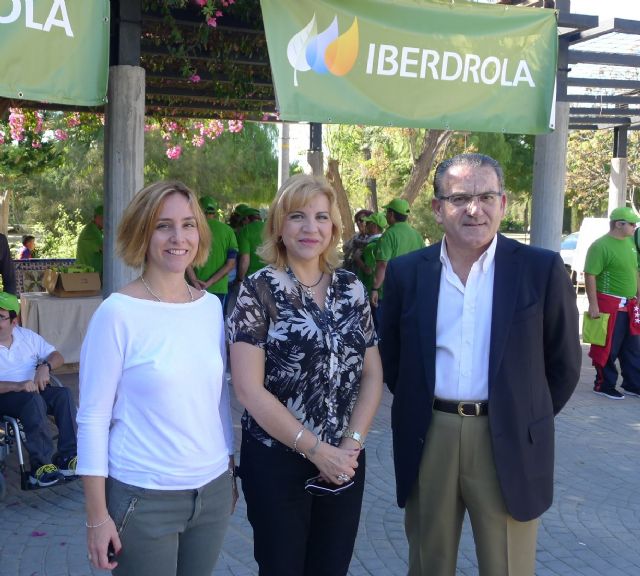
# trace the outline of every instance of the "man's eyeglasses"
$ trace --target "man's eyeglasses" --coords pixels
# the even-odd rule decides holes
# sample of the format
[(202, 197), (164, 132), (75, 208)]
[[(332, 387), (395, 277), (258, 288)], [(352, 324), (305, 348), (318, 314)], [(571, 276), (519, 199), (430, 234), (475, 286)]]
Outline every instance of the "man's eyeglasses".
[(10, 316), (6, 316), (0, 315), (0, 321), (3, 321), (10, 320), (11, 317)]
[(470, 194), (454, 194), (447, 196), (439, 196), (438, 199), (446, 201), (453, 205), (456, 208), (465, 208), (475, 201), (477, 201), (482, 207), (493, 207), (498, 203), (498, 199), (502, 196), (502, 192), (482, 192), (484, 193)]

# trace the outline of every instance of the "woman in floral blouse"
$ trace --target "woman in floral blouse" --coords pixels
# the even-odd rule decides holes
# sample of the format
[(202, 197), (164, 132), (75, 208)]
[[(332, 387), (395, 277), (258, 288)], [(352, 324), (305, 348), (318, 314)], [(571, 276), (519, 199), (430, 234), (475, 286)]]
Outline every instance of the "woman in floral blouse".
[[(382, 390), (382, 370), (368, 301), (364, 287), (352, 273), (337, 268), (337, 246), (341, 225), (335, 194), (327, 182), (309, 175), (294, 176), (283, 184), (270, 208), (260, 255), (269, 265), (245, 280), (230, 320), (232, 380), (238, 399), (246, 408), (242, 421), (241, 476), (249, 520), (254, 530), (254, 553), (262, 576), (338, 576), (347, 574), (358, 527), (365, 476), (365, 438), (380, 401)], [(305, 484), (314, 477), (319, 488)], [(336, 495), (331, 491), (346, 487)]]

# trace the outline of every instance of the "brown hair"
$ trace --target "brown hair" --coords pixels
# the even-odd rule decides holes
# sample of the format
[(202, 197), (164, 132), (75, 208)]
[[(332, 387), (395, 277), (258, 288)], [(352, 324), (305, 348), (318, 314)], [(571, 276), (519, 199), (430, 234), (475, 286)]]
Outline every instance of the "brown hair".
[(258, 248), (257, 253), (264, 262), (279, 268), (285, 267), (287, 260), (286, 248), (281, 239), (281, 233), (286, 216), (300, 207), (307, 205), (316, 194), (324, 194), (329, 201), (330, 206), (329, 213), (332, 224), (332, 238), (327, 248), (320, 256), (320, 268), (327, 273), (336, 268), (340, 262), (337, 250), (342, 224), (335, 193), (333, 189), (325, 179), (309, 175), (294, 175), (285, 181), (277, 193), (270, 207), (264, 230), (263, 244)]
[(198, 248), (192, 264), (196, 266), (206, 262), (211, 243), (211, 233), (204, 214), (199, 205), (197, 195), (180, 181), (159, 181), (144, 188), (137, 193), (124, 211), (117, 233), (117, 251), (127, 265), (138, 268), (144, 264), (149, 243), (163, 202), (168, 195), (178, 193), (186, 197), (193, 211), (199, 236)]

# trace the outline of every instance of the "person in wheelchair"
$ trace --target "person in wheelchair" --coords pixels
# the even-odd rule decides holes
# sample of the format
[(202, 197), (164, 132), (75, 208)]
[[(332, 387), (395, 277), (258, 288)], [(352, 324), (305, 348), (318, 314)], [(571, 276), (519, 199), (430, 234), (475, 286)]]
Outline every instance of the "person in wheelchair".
[[(0, 414), (19, 419), (22, 424), (31, 463), (30, 484), (34, 487), (48, 487), (75, 476), (76, 464), (76, 440), (77, 432), (75, 403), (70, 390), (65, 387), (49, 386), (50, 371), (61, 366), (64, 362), (62, 355), (38, 334), (17, 325), (17, 315), (20, 309), (19, 300), (12, 294), (0, 291)], [(58, 429), (57, 453), (54, 458), (54, 447), (49, 427), (48, 414), (53, 415)]]

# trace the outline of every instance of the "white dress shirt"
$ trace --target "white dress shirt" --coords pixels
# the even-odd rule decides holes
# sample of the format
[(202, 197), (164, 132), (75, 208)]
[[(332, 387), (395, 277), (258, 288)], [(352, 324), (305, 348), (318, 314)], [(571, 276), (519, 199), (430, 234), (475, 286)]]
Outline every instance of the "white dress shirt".
[(460, 401), (483, 401), (488, 399), (488, 375), (495, 263), (496, 236), (488, 248), (473, 265), (465, 286), (454, 271), (446, 250), (446, 239), (442, 241), (440, 257), (442, 264), (436, 327), (436, 371), (435, 394), (437, 398)]

